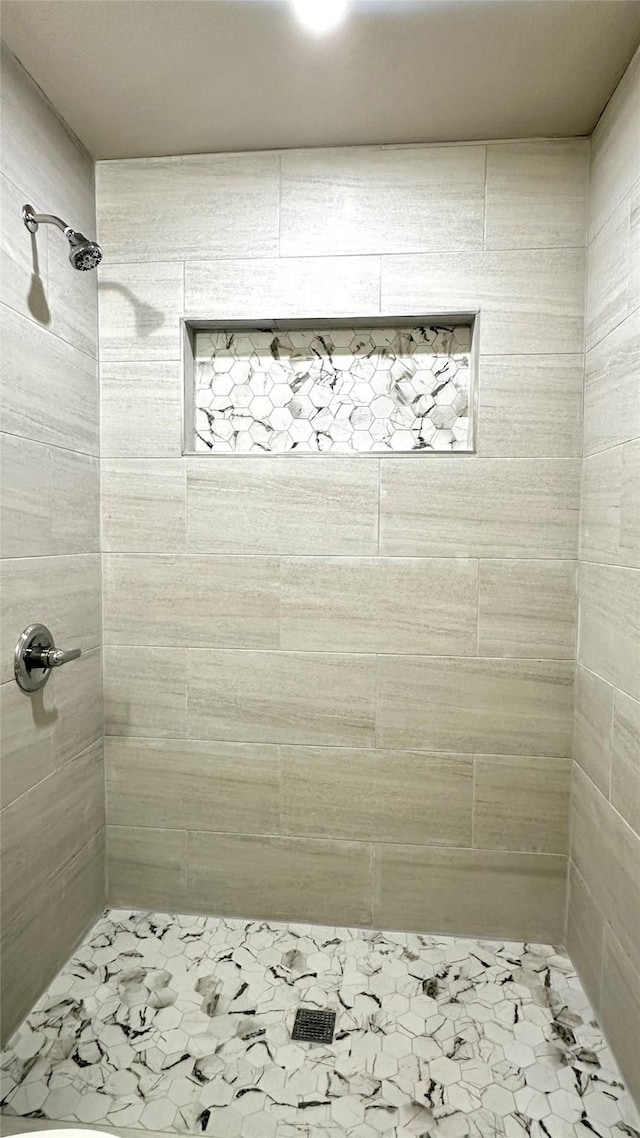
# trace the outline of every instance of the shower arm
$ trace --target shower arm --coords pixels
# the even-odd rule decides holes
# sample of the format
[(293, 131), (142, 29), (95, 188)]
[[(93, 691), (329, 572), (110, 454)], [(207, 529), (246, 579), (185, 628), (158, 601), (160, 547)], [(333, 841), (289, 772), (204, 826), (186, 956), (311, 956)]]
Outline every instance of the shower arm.
[(25, 205), (22, 211), (23, 220), (25, 225), (30, 232), (35, 233), (41, 223), (48, 224), (52, 224), (59, 228), (66, 235), (74, 230), (63, 221), (55, 215), (45, 214), (36, 214), (33, 210), (31, 206)]

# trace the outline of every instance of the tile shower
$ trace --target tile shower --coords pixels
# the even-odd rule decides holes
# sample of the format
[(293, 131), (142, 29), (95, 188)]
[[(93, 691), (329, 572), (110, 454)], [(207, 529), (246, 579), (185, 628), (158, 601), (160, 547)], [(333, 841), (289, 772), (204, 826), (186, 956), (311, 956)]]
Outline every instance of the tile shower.
[[(582, 988), (599, 1014), (629, 1087), (637, 1094), (638, 880), (637, 676), (638, 536), (634, 463), (639, 425), (627, 411), (638, 327), (638, 168), (630, 139), (640, 91), (637, 55), (593, 139), (188, 157), (98, 163), (95, 200), (100, 244), (99, 330), (103, 609), (100, 617), (95, 491), (97, 405), (77, 398), (75, 383), (96, 384), (96, 342), (85, 292), (78, 327), (69, 324), (71, 281), (59, 278), (55, 254), (39, 249), (50, 321), (27, 300), (33, 257), (16, 227), (6, 233), (6, 431), (13, 448), (48, 447), (70, 464), (67, 486), (54, 463), (36, 494), (12, 457), (3, 623), (4, 652), (43, 604), (64, 640), (79, 638), (85, 650), (76, 688), (58, 686), (33, 720), (3, 674), (7, 716), (3, 944), (6, 1036), (30, 1013), (3, 1055), (5, 1123), (15, 1116), (225, 1135), (488, 1135), (577, 1138), (637, 1133), (638, 1122)], [(286, 424), (243, 413), (268, 384), (213, 407), (265, 370), (257, 365), (227, 392), (214, 385), (219, 330), (229, 321), (270, 329), (282, 323), (288, 357), (299, 348), (291, 331), (319, 320), (331, 334), (333, 376), (339, 330), (477, 313), (477, 427), (436, 414), (438, 385), (416, 388), (411, 367), (370, 400), (367, 422), (340, 396), (322, 431), (287, 398)], [(91, 165), (11, 61), (4, 174), (7, 199), (47, 204), (70, 183), (86, 208), (93, 200)], [(301, 1003), (338, 1010), (337, 1038), (323, 1051), (289, 1042), (291, 1013)], [(181, 438), (183, 317), (211, 341), (196, 341), (196, 443)], [(582, 460), (585, 236), (590, 209), (584, 455)], [(375, 399), (392, 393), (393, 431), (373, 433)], [(22, 514), (46, 518), (43, 543), (23, 546)], [(105, 817), (102, 797), (102, 725), (96, 671), (103, 637)], [(358, 356), (375, 375), (394, 337)], [(573, 679), (578, 652), (578, 722), (572, 794)], [(576, 572), (581, 508), (580, 639), (576, 649)], [(279, 451), (315, 443), (325, 454), (254, 453), (255, 443)], [(185, 200), (202, 203), (197, 241)], [(361, 431), (369, 453), (339, 453)], [(563, 952), (568, 860), (570, 872), (567, 958)], [(34, 385), (45, 415), (34, 416), (26, 394)], [(624, 261), (626, 287), (611, 290), (612, 273)], [(313, 402), (326, 354), (303, 396)], [(100, 874), (106, 833), (107, 913)], [(470, 446), (475, 453), (403, 453)], [(26, 120), (33, 153), (18, 151)]]

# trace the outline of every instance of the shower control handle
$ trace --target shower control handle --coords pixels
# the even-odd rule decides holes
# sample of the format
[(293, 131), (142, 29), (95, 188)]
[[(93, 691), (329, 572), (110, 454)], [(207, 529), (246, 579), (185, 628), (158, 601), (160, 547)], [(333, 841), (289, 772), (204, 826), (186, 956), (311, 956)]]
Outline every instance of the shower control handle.
[(34, 624), (27, 627), (20, 636), (16, 645), (14, 655), (14, 672), (17, 683), (26, 692), (31, 693), (43, 687), (49, 677), (51, 670), (81, 656), (81, 648), (63, 650), (56, 648), (50, 631), (44, 624)]
[(81, 656), (81, 648), (76, 648), (64, 651), (53, 647), (50, 648), (35, 648), (28, 650), (28, 659), (30, 668), (47, 668), (58, 667)]

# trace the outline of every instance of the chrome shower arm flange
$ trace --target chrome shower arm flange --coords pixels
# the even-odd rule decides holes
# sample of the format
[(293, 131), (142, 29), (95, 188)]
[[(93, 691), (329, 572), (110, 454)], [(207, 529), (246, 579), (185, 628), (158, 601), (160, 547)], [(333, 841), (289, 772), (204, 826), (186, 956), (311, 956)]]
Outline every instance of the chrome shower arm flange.
[(22, 210), (22, 215), (25, 226), (32, 233), (37, 232), (40, 223), (51, 224), (56, 226), (64, 233), (70, 232), (71, 228), (61, 219), (55, 215), (45, 214), (36, 214), (31, 205), (25, 204)]

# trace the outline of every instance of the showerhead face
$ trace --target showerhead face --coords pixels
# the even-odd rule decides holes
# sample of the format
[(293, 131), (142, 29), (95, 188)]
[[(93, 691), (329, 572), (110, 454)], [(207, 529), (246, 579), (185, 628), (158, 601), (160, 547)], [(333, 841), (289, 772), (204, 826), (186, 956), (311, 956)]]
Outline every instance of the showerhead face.
[(75, 269), (83, 271), (95, 269), (102, 259), (102, 250), (97, 243), (89, 240), (81, 233), (71, 230), (66, 230), (66, 234), (70, 244), (69, 260)]

